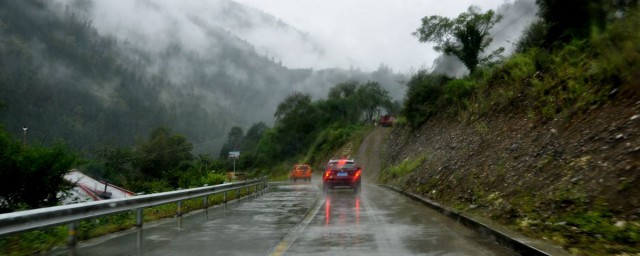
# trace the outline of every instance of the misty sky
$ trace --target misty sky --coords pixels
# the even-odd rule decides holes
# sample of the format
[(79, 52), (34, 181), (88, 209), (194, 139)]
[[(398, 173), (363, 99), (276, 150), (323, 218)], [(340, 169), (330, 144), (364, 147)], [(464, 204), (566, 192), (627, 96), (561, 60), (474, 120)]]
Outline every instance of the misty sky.
[[(506, 47), (508, 54), (522, 32), (535, 17), (535, 0), (452, 0), (448, 1), (432, 0), (264, 0), (208, 0), (204, 1), (160, 0), (116, 0), (104, 1), (96, 0), (89, 12), (94, 24), (101, 33), (116, 35), (120, 39), (132, 42), (150, 51), (160, 52), (172, 43), (179, 42), (184, 48), (199, 54), (209, 54), (217, 43), (210, 35), (209, 28), (220, 28), (251, 44), (260, 55), (266, 56), (290, 68), (312, 68), (317, 70), (328, 68), (359, 69), (363, 71), (374, 71), (383, 63), (397, 73), (409, 73), (421, 68), (432, 68), (440, 54), (434, 51), (432, 44), (419, 43), (416, 37), (411, 35), (421, 24), (421, 18), (432, 15), (438, 15), (454, 18), (473, 5), (480, 7), (481, 11), (502, 9), (504, 19), (494, 27), (494, 43), (488, 48)], [(468, 71), (454, 58), (439, 58), (437, 70), (445, 69), (448, 74), (458, 76)], [(232, 8), (234, 3), (249, 6), (247, 10)], [(289, 26), (274, 24), (273, 20), (278, 20)], [(57, 0), (66, 3), (70, 3), (78, 0)]]
[[(421, 23), (420, 19), (425, 16), (436, 15), (455, 17), (462, 12), (466, 11), (470, 5), (479, 6), (482, 10), (495, 9), (502, 4), (512, 2), (503, 0), (484, 0), (480, 1), (464, 0), (453, 0), (447, 1), (433, 0), (316, 0), (236, 0), (236, 1), (261, 10), (277, 17), (286, 23), (308, 33), (319, 40), (324, 47), (336, 54), (329, 54), (330, 58), (324, 62), (316, 63), (303, 63), (304, 59), (300, 61), (293, 59), (288, 62), (283, 60), (285, 65), (296, 67), (312, 65), (331, 65), (348, 68), (352, 65), (356, 68), (367, 70), (376, 69), (382, 62), (397, 72), (405, 72), (422, 67), (431, 67), (435, 58), (439, 55), (432, 50), (432, 45), (420, 43), (411, 34)], [(340, 56), (346, 57), (341, 60)]]

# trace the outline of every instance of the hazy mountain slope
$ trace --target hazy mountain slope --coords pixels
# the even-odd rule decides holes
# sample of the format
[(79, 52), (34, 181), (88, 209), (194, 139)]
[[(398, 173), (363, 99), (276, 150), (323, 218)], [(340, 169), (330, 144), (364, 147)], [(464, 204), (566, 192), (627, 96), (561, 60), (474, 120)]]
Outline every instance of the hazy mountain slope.
[[(0, 111), (0, 121), (13, 133), (21, 136), (23, 124), (29, 126), (28, 137), (31, 142), (49, 143), (55, 138), (62, 138), (78, 148), (90, 149), (101, 143), (120, 145), (129, 145), (155, 127), (164, 125), (186, 135), (196, 146), (196, 150), (203, 153), (217, 152), (229, 128), (235, 125), (247, 127), (252, 123), (262, 121), (271, 122), (277, 104), (294, 90), (311, 93), (315, 97), (324, 97), (331, 85), (348, 80), (377, 80), (396, 91), (395, 96), (399, 98), (404, 88), (397, 83), (397, 76), (384, 67), (372, 74), (353, 70), (335, 70), (288, 69), (273, 59), (257, 53), (254, 46), (229, 30), (234, 27), (223, 27), (197, 15), (173, 14), (171, 10), (149, 1), (126, 1), (110, 4), (124, 9), (127, 3), (139, 4), (137, 12), (151, 12), (145, 16), (151, 24), (115, 16), (127, 22), (114, 27), (122, 34), (110, 34), (110, 30), (88, 15), (88, 10), (105, 3), (101, 1), (70, 1), (63, 3), (36, 0), (22, 1), (4, 1), (0, 6), (0, 53), (2, 68), (0, 72), (1, 99), (9, 108)], [(235, 25), (237, 29), (249, 31), (257, 21), (291, 30), (271, 16), (262, 14), (261, 19), (247, 17), (244, 25)], [(230, 4), (224, 13), (232, 13), (239, 24), (244, 12), (238, 4)], [(297, 37), (303, 37), (304, 33), (296, 32)]]
[(170, 88), (174, 86), (163, 77), (148, 75), (144, 69), (144, 62), (121, 54), (120, 45), (114, 38), (102, 37), (92, 27), (90, 21), (78, 17), (59, 5), (52, 6), (40, 1), (5, 1), (0, 4), (0, 32), (0, 98), (7, 106), (0, 114), (2, 122), (10, 132), (21, 133), (23, 124), (28, 126), (28, 138), (33, 143), (48, 143), (57, 138), (62, 138), (78, 148), (90, 148), (97, 143), (106, 143), (118, 145), (132, 144), (136, 136), (145, 136), (152, 127), (177, 123), (184, 126), (193, 125), (189, 130), (181, 130), (195, 140), (207, 140), (203, 133), (205, 127), (210, 130), (224, 130), (225, 117), (214, 112), (210, 113), (194, 101), (186, 100), (192, 96), (179, 91), (172, 92), (174, 98), (183, 98), (180, 108), (173, 108), (168, 104), (162, 104), (163, 91), (156, 88)]

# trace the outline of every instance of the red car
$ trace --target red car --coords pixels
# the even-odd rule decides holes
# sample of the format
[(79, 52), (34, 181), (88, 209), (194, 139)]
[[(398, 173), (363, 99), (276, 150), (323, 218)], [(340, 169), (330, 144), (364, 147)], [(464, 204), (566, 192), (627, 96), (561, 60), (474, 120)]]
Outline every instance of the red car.
[(325, 171), (323, 175), (323, 191), (327, 192), (331, 189), (338, 187), (345, 187), (352, 188), (355, 193), (359, 193), (361, 189), (361, 177), (362, 169), (357, 165), (353, 159), (345, 159), (333, 160), (332, 158), (329, 162)]

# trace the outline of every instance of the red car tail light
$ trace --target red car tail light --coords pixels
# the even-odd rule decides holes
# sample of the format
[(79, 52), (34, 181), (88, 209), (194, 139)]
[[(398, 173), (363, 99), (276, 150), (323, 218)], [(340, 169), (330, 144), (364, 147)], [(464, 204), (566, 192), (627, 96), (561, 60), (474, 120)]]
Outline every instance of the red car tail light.
[(358, 179), (361, 175), (361, 169), (360, 169), (356, 170), (356, 171), (353, 177), (355, 178), (353, 179)]
[(327, 170), (324, 175), (323, 178), (324, 180), (328, 179), (331, 173), (331, 171), (329, 170)]

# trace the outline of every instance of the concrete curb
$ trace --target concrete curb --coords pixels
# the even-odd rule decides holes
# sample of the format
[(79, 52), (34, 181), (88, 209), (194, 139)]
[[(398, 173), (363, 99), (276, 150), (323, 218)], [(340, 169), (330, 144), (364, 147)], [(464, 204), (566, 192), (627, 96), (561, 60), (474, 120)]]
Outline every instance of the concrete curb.
[[(420, 196), (388, 185), (378, 184), (380, 186), (404, 195), (429, 207), (453, 219), (467, 227), (472, 229), (484, 237), (488, 237), (500, 244), (512, 250), (520, 255), (534, 256), (565, 255), (570, 255), (569, 253), (558, 247), (547, 246), (541, 246), (542, 242), (533, 240), (522, 236), (520, 238), (515, 234), (507, 234), (503, 231), (500, 231), (486, 224), (467, 216), (460, 212), (452, 209)], [(539, 247), (545, 247), (544, 249)]]

